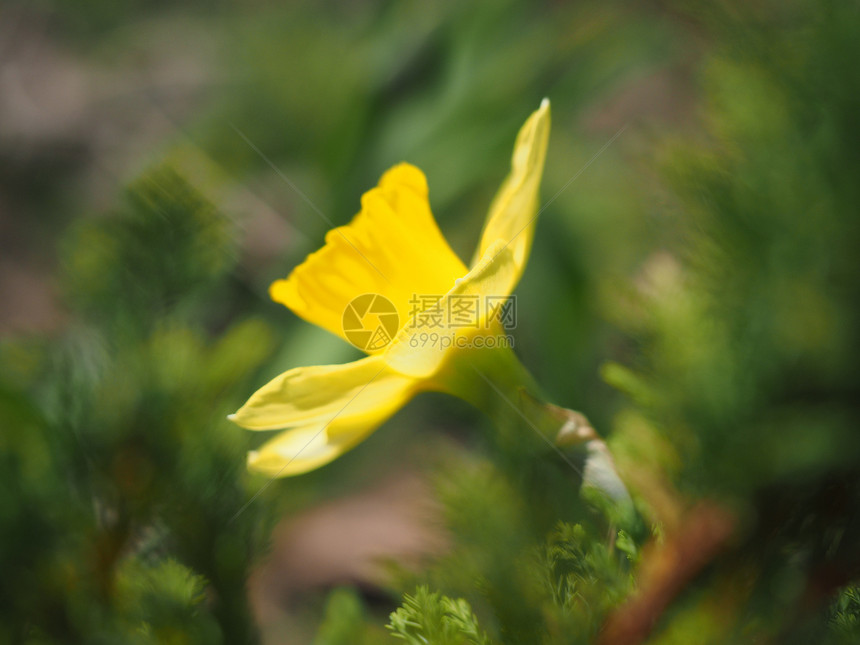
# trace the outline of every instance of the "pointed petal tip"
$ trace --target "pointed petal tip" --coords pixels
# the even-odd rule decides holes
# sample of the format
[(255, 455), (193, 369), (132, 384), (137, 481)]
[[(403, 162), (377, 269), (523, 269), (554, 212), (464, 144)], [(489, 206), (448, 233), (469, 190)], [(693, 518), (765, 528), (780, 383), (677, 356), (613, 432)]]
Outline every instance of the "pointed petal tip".
[(235, 424), (237, 416), (234, 412), (233, 414), (229, 414), (226, 418), (230, 421), (234, 422)]
[(540, 109), (545, 109), (549, 108), (550, 104), (550, 101), (548, 97), (544, 97), (542, 100), (540, 105)]

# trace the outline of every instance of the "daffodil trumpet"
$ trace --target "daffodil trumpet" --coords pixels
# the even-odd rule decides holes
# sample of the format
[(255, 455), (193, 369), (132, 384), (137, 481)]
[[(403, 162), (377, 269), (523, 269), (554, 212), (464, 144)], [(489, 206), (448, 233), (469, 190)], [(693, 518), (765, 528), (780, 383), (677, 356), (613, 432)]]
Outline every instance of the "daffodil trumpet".
[[(479, 309), (467, 325), (454, 325), (442, 314), (467, 302), (502, 303), (512, 293), (526, 266), (538, 213), (539, 187), (543, 171), (550, 129), (550, 105), (547, 99), (529, 116), (516, 138), (510, 171), (491, 205), (472, 265), (468, 268), (447, 244), (430, 210), (426, 177), (418, 168), (403, 162), (384, 173), (376, 187), (362, 195), (360, 211), (349, 224), (330, 230), (321, 249), (312, 254), (285, 279), (272, 283), (269, 295), (301, 317), (364, 349), (368, 356), (348, 364), (301, 367), (287, 371), (260, 388), (230, 419), (250, 431), (277, 431), (276, 435), (248, 455), (248, 468), (275, 477), (301, 474), (325, 465), (362, 441), (416, 394), (430, 389), (452, 393), (488, 411), (499, 410), (499, 399), (557, 446), (599, 441), (583, 415), (541, 403), (533, 381), (508, 345), (489, 343), (504, 333), (498, 310), (487, 305)], [(367, 316), (376, 317), (372, 326), (363, 327)]]

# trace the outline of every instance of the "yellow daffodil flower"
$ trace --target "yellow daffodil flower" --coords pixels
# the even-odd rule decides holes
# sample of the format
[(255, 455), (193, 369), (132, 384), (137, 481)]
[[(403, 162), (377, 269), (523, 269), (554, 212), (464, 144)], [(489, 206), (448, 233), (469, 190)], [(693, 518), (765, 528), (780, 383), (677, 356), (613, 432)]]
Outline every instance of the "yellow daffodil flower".
[[(297, 368), (287, 371), (259, 389), (230, 419), (248, 430), (282, 431), (247, 457), (249, 468), (273, 476), (298, 475), (326, 464), (363, 440), (418, 392), (426, 390), (445, 390), (458, 393), (451, 366), (479, 336), (499, 332), (490, 312), (485, 306), (471, 325), (452, 327), (437, 318), (427, 325), (427, 308), (415, 310), (416, 295), (445, 294), (427, 306), (443, 312), (457, 298), (507, 297), (516, 286), (527, 262), (538, 212), (538, 198), (550, 127), (550, 105), (546, 98), (521, 128), (515, 143), (510, 172), (492, 203), (473, 263), (469, 269), (452, 250), (439, 230), (429, 207), (427, 182), (421, 170), (404, 162), (388, 170), (373, 189), (362, 195), (361, 210), (349, 224), (329, 231), (322, 249), (312, 254), (285, 279), (272, 283), (269, 295), (306, 320), (355, 343), (356, 336), (350, 333), (362, 314), (376, 310), (382, 329), (396, 321), (402, 321), (388, 343), (376, 343), (365, 335), (361, 344), (369, 356), (351, 363)], [(445, 344), (425, 342), (430, 335), (444, 333)]]

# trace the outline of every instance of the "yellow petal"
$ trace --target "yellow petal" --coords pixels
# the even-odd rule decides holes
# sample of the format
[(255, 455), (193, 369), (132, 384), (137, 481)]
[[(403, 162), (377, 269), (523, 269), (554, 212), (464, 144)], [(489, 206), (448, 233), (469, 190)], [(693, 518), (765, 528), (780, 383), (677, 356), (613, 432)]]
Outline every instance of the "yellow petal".
[[(416, 167), (403, 163), (392, 168), (383, 175), (378, 186), (363, 195), (361, 212), (349, 224), (329, 231), (323, 248), (312, 254), (285, 279), (276, 281), (269, 290), (272, 299), (285, 305), (301, 317), (349, 340), (343, 331), (343, 318), (349, 302), (365, 294), (379, 294), (392, 303), (398, 315), (396, 329), (407, 320), (413, 307), (409, 302), (415, 294), (444, 294), (466, 269), (444, 239), (430, 211), (426, 178)], [(380, 352), (382, 347), (371, 349), (361, 346), (368, 353)]]
[(291, 427), (316, 425), (321, 428), (335, 419), (361, 416), (371, 418), (381, 410), (398, 409), (417, 391), (415, 380), (391, 370), (379, 355), (344, 364), (295, 368), (280, 375), (259, 389), (230, 419), (248, 430), (271, 430)]
[(380, 397), (376, 394), (367, 395), (374, 401), (374, 406), (357, 404), (365, 392), (370, 391), (370, 386), (350, 402), (345, 396), (340, 402), (342, 411), (325, 421), (304, 425), (286, 430), (262, 445), (259, 449), (248, 454), (248, 467), (272, 477), (278, 477), (302, 474), (322, 466), (335, 459), (366, 438), (401, 407), (412, 393), (405, 396)]
[(550, 107), (548, 99), (544, 99), (539, 109), (530, 116), (520, 130), (515, 143), (510, 172), (492, 202), (475, 259), (481, 258), (497, 240), (503, 240), (510, 248), (516, 270), (515, 283), (519, 280), (527, 261), (532, 241), (539, 204), (539, 187), (543, 171), (550, 129)]
[(346, 448), (341, 449), (343, 444), (330, 444), (325, 429), (321, 426), (311, 426), (287, 430), (265, 444), (258, 450), (249, 452), (247, 459), (248, 468), (271, 477), (278, 477), (302, 474), (324, 465), (339, 456)]
[(270, 477), (283, 477), (302, 474), (323, 466), (335, 459), (364, 439), (377, 428), (379, 424), (369, 424), (351, 423), (347, 425), (341, 423), (339, 432), (330, 434), (329, 429), (321, 425), (304, 426), (287, 430), (261, 446), (259, 450), (248, 452), (247, 464), (249, 469), (262, 473)]
[[(455, 286), (434, 307), (444, 315), (434, 322), (426, 313), (417, 315), (408, 322), (389, 346), (384, 356), (386, 363), (397, 372), (419, 379), (429, 378), (439, 370), (450, 353), (460, 348), (460, 344), (479, 333), (493, 333), (487, 317), (487, 297), (505, 298), (513, 289), (519, 274), (511, 247), (500, 240), (487, 249), (486, 253), (466, 276), (456, 281)], [(478, 296), (480, 316), (476, 320), (475, 324), (468, 327), (452, 327), (448, 322), (447, 313), (458, 298)]]

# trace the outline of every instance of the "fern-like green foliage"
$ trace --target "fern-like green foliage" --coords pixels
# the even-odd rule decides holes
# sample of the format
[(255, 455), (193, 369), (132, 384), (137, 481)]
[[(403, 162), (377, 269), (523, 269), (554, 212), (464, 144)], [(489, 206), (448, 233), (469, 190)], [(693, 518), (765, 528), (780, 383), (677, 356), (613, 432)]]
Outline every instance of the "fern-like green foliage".
[(208, 327), (211, 291), (223, 283), (233, 257), (232, 223), (175, 171), (162, 166), (146, 173), (132, 185), (114, 216), (84, 222), (66, 238), (63, 283), (74, 320), (65, 334), (53, 341), (10, 340), (0, 345), (0, 414), (5, 430), (0, 441), (0, 515), (4, 536), (0, 544), (0, 561), (6, 581), (0, 588), (0, 642), (81, 643), (248, 643), (255, 638), (244, 588), (250, 566), (265, 541), (265, 507), (255, 506), (236, 516), (247, 500), (243, 439), (224, 418), (233, 405), (224, 397), (255, 369), (270, 347), (268, 327), (256, 320), (239, 321), (213, 339)]
[[(450, 549), (421, 575), (403, 575), (403, 585), (416, 584), (417, 591), (404, 600), (403, 607), (392, 616), (390, 628), (410, 642), (438, 642), (434, 638), (452, 642), (531, 643), (588, 643), (597, 634), (606, 616), (626, 598), (633, 586), (632, 570), (639, 558), (639, 544), (645, 536), (638, 532), (635, 538), (611, 524), (600, 512), (585, 505), (577, 492), (575, 473), (565, 464), (568, 478), (558, 496), (566, 501), (565, 521), (547, 522), (545, 505), (537, 509), (528, 501), (546, 482), (519, 478), (485, 459), (474, 463), (458, 463), (440, 473), (439, 490), (451, 538)], [(562, 471), (551, 473), (557, 466), (549, 456), (542, 467), (563, 482)]]
[(827, 619), (829, 630), (827, 642), (842, 645), (859, 642), (860, 638), (860, 589), (853, 585), (845, 588), (833, 602), (828, 613)]
[[(428, 643), (483, 645), (511, 642), (574, 643), (591, 643), (609, 611), (618, 605), (631, 591), (633, 581), (629, 565), (638, 558), (638, 550), (626, 534), (620, 534), (615, 547), (607, 545), (580, 524), (559, 523), (543, 543), (524, 548), (515, 569), (519, 578), (514, 585), (507, 579), (493, 576), (489, 568), (478, 584), (479, 594), (475, 597), (487, 613), (485, 626), (480, 623), (469, 601), (463, 598), (452, 598), (439, 592), (431, 592), (427, 586), (419, 586), (414, 594), (406, 594), (401, 608), (391, 615), (389, 628), (395, 635), (411, 644)], [(508, 594), (508, 603), (530, 604), (511, 615), (500, 614), (499, 610), (511, 606), (496, 597), (502, 593)], [(495, 568), (505, 570), (505, 564), (495, 562)]]
[[(593, 635), (600, 628), (600, 620), (626, 597), (631, 588), (632, 580), (629, 569), (613, 550), (601, 540), (600, 536), (590, 535), (583, 526), (562, 523), (549, 535), (546, 546), (542, 551), (542, 563), (556, 616), (558, 620), (580, 630), (587, 626), (589, 633)], [(635, 561), (638, 549), (626, 533), (620, 532), (616, 539), (616, 548), (624, 553), (628, 562)]]
[(391, 614), (389, 628), (394, 635), (412, 645), (423, 645), (427, 643), (442, 645), (493, 645), (493, 641), (483, 632), (468, 602), (461, 598), (453, 599), (435, 592), (430, 592), (427, 586), (419, 586), (413, 595), (405, 594), (402, 607)]
[[(729, 1), (696, 15), (719, 43), (705, 65), (704, 80), (708, 92), (707, 143), (673, 145), (664, 166), (677, 196), (683, 242), (671, 257), (657, 256), (646, 271), (642, 316), (633, 321), (644, 350), (633, 370), (606, 373), (636, 401), (636, 409), (618, 434), (649, 426), (659, 441), (671, 444), (675, 468), (671, 479), (684, 499), (715, 499), (733, 508), (740, 517), (733, 554), (714, 567), (707, 595), (682, 594), (680, 612), (665, 633), (665, 642), (680, 642), (696, 633), (707, 642), (770, 640), (804, 643), (824, 638), (821, 617), (834, 593), (860, 575), (860, 532), (855, 515), (860, 502), (859, 379), (860, 268), (855, 257), (860, 244), (860, 156), (860, 111), (856, 108), (860, 82), (857, 67), (844, 63), (860, 56), (856, 28), (860, 15), (858, 3), (764, 3), (760, 11)], [(720, 617), (715, 606), (725, 596), (734, 596), (736, 605)]]
[(181, 313), (200, 303), (201, 299), (234, 264), (236, 232), (233, 224), (187, 181), (168, 165), (147, 172), (127, 187), (115, 217), (84, 222), (68, 235), (65, 244), (63, 279), (66, 292), (80, 313), (97, 318), (101, 326), (110, 322), (134, 330), (158, 322), (166, 315)]

